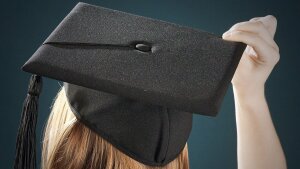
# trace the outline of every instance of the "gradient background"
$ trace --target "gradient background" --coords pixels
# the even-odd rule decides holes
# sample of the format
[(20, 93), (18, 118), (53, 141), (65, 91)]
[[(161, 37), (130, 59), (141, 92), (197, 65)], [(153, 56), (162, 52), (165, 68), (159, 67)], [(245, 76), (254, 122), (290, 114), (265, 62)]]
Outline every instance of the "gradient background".
[[(297, 51), (300, 46), (300, 3), (295, 1), (267, 1), (257, 0), (253, 1), (231, 0), (224, 1), (211, 0), (193, 1), (189, 0), (181, 1), (154, 0), (150, 1), (126, 0), (89, 0), (84, 2), (163, 20), (205, 30), (220, 35), (236, 23), (247, 20), (253, 17), (272, 14), (278, 18), (278, 26), (275, 39), (280, 48), (281, 59), (266, 83), (266, 95), (275, 125), (286, 155), (289, 169), (299, 168), (300, 150), (299, 120), (300, 116), (300, 57)], [(47, 1), (37, 0), (2, 0), (0, 13), (1, 21), (0, 31), (1, 87), (0, 139), (0, 169), (12, 168), (13, 163), (15, 142), (22, 104), (26, 95), (28, 82), (30, 74), (21, 71), (20, 68), (46, 38), (75, 5), (78, 1), (51, 0)], [(194, 116), (193, 130), (188, 141), (191, 169), (232, 169), (237, 168), (236, 143), (236, 131), (233, 96), (231, 86), (226, 95), (219, 115), (215, 118), (206, 117), (198, 115)], [(40, 100), (39, 116), (37, 138), (40, 143), (42, 129), (49, 112), (51, 103), (60, 85), (56, 80), (44, 78), (44, 86)], [(40, 147), (38, 147), (38, 157), (40, 154)]]

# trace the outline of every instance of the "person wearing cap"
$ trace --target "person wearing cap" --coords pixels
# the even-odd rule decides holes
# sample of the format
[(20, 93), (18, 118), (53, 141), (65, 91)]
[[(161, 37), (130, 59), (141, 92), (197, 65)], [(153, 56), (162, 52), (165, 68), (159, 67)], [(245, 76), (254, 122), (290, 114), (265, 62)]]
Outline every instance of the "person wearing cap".
[[(236, 116), (238, 147), (238, 169), (287, 169), (284, 154), (274, 127), (264, 94), (265, 82), (279, 60), (279, 48), (274, 41), (277, 23), (275, 17), (270, 15), (235, 24), (220, 38), (208, 33), (152, 19), (82, 3), (79, 3), (21, 69), (36, 74), (31, 76), (28, 94), (24, 102), (16, 149), (15, 169), (35, 169), (35, 128), (37, 116), (37, 106), (42, 84), (41, 75), (64, 81), (64, 85), (60, 89), (55, 98), (44, 132), (42, 147), (42, 155), (41, 168), (46, 169), (148, 169), (189, 169), (189, 164), (187, 140), (191, 131), (192, 113), (215, 116), (230, 81), (233, 86)], [(183, 50), (189, 57), (182, 59)], [(178, 38), (174, 43), (170, 41), (174, 36)], [(193, 72), (199, 77), (195, 78)], [(189, 67), (184, 67), (185, 62)]]

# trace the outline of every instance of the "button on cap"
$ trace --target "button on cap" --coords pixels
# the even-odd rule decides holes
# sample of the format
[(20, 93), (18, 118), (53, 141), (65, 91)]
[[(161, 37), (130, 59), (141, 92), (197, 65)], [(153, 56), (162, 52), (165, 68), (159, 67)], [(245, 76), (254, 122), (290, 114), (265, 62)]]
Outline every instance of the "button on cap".
[(150, 46), (146, 44), (143, 44), (139, 43), (135, 45), (135, 47), (138, 51), (139, 50), (143, 52), (147, 52), (151, 51), (151, 46)]

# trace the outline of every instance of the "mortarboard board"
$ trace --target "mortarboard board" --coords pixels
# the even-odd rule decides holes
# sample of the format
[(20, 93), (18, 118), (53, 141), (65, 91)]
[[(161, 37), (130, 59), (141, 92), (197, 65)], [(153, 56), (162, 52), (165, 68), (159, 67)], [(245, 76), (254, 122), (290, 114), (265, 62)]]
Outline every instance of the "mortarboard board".
[(156, 166), (163, 166), (176, 158), (183, 148), (189, 136), (192, 126), (192, 117), (193, 113), (211, 116), (216, 116), (220, 108), (223, 98), (233, 76), (246, 45), (242, 43), (226, 41), (220, 37), (208, 32), (159, 20), (83, 3), (78, 3), (23, 66), (22, 70), (33, 74), (30, 79), (28, 94), (23, 106), (23, 110), (17, 139), (15, 168), (35, 168), (35, 129), (38, 99), (42, 86), (42, 76), (62, 81), (66, 90), (68, 102), (75, 116), (85, 125), (111, 143), (118, 149), (134, 159), (147, 165)]

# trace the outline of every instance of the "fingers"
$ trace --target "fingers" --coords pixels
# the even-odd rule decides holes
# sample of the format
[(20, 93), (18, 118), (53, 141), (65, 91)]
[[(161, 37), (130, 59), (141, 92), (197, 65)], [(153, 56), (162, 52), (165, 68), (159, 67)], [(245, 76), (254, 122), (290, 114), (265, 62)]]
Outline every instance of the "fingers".
[(255, 51), (251, 52), (250, 51), (246, 52), (249, 56), (258, 54), (254, 61), (260, 63), (264, 62), (267, 63), (276, 64), (279, 60), (280, 55), (279, 54), (279, 47), (275, 42), (273, 38), (276, 30), (277, 22), (275, 17), (271, 15), (267, 15), (269, 16), (252, 18), (250, 21), (242, 22), (238, 23), (231, 27), (228, 31), (223, 34), (223, 39), (232, 41), (236, 41), (245, 43)]
[(256, 21), (260, 21), (265, 25), (267, 29), (270, 33), (272, 36), (273, 38), (274, 36), (276, 31), (277, 25), (277, 19), (272, 15), (268, 15), (264, 17), (258, 17), (250, 19), (250, 22)]
[(255, 21), (248, 22), (250, 21), (245, 22), (241, 22), (234, 25), (228, 30), (231, 31), (241, 31), (252, 32), (257, 34), (260, 36), (270, 45), (277, 51), (279, 51), (279, 48), (273, 39), (273, 35), (269, 32), (267, 28), (263, 22), (259, 20)]
[(265, 39), (264, 39), (256, 33), (254, 32), (242, 31), (236, 30), (234, 31), (230, 31), (223, 34), (223, 38), (227, 40), (234, 41), (242, 42), (247, 44), (252, 47), (255, 51), (260, 57), (261, 58), (259, 58), (261, 62), (276, 63), (279, 61), (279, 52), (275, 50), (272, 46), (267, 43)]

